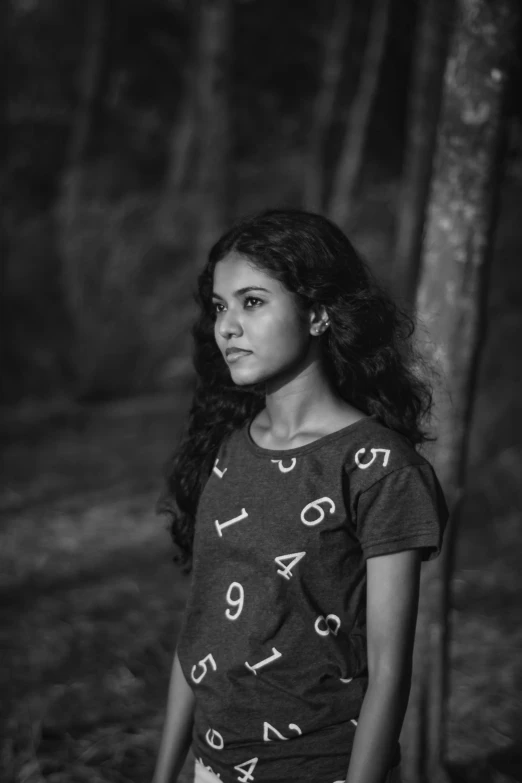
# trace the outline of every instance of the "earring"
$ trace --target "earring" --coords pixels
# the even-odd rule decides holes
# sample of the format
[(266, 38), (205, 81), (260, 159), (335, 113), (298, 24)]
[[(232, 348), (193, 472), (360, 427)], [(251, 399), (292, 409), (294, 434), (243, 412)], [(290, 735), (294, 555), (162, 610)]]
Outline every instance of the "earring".
[(322, 334), (328, 327), (330, 322), (325, 320), (322, 324), (314, 329), (314, 334), (317, 335)]

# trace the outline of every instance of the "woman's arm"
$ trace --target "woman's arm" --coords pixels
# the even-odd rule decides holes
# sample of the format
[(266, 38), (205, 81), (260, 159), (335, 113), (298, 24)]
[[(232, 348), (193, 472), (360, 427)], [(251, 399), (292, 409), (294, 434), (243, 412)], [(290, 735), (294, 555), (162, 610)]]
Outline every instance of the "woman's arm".
[(421, 550), (409, 550), (394, 554), (375, 557), (367, 559), (367, 638), (369, 683), (358, 721), (346, 783), (384, 783), (389, 769), (401, 730), (408, 701), (411, 682), (412, 661), (419, 592)]
[(175, 783), (184, 763), (191, 743), (191, 739), (195, 701), (194, 695), (183, 674), (176, 650), (174, 657), (168, 694), (166, 716), (156, 766), (152, 783)]

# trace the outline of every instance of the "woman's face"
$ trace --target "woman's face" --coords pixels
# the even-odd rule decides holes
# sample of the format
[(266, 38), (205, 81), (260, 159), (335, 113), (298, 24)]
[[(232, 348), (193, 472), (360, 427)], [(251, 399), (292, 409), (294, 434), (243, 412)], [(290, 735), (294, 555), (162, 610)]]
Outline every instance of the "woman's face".
[(257, 268), (245, 257), (233, 252), (216, 264), (214, 272), (213, 301), (215, 312), (215, 336), (216, 342), (229, 368), (233, 382), (239, 386), (275, 380), (289, 380), (305, 367), (309, 358), (311, 342), (311, 319), (299, 311), (294, 298), (278, 280)]

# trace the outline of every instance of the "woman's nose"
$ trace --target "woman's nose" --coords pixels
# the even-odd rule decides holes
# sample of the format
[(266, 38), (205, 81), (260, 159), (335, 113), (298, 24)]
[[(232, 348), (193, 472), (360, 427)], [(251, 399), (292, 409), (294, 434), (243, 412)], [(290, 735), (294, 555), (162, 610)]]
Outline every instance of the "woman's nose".
[(220, 335), (225, 338), (234, 335), (241, 334), (242, 329), (239, 321), (236, 315), (231, 310), (227, 310), (221, 315), (219, 327)]

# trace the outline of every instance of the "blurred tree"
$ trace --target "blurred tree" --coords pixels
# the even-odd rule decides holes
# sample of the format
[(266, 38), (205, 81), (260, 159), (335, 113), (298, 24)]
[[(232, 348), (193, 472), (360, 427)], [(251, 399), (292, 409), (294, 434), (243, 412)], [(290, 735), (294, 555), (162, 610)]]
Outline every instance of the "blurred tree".
[(431, 178), (444, 69), (452, 15), (453, 0), (422, 0), (418, 4), (417, 28), (412, 68), (412, 82), (407, 116), (408, 130), (399, 201), (393, 276), (395, 296), (413, 307), (419, 269), (425, 216)]
[[(476, 364), (484, 332), (484, 293), (500, 175), (506, 86), (516, 44), (516, 24), (520, 10), (517, 0), (458, 0), (456, 25), (446, 67), (432, 188), (428, 210), (425, 242), (416, 303), (419, 317), (431, 335), (424, 352), (440, 369), (445, 387), (436, 386), (434, 398), (438, 440), (430, 455), (446, 493), (452, 515), (446, 535), (442, 556), (424, 571), (421, 610), (419, 614), (416, 668), (406, 735), (416, 739), (417, 747), (409, 747), (405, 767), (406, 783), (446, 781), (444, 740), (447, 721), (449, 612), (450, 589), (458, 502), (463, 492), (471, 407), (474, 389)], [(412, 727), (424, 720), (424, 736), (416, 734)]]
[(71, 131), (66, 174), (64, 179), (63, 218), (67, 227), (74, 219), (81, 196), (82, 182), (85, 160), (93, 118), (93, 111), (97, 101), (99, 88), (101, 83), (103, 53), (107, 23), (106, 0), (90, 0), (86, 6), (86, 29), (83, 59), (81, 66), (78, 94), (78, 103)]
[(200, 0), (192, 6), (193, 41), (187, 59), (184, 83), (184, 93), (180, 101), (178, 116), (170, 134), (168, 166), (158, 210), (158, 226), (161, 237), (171, 243), (178, 244), (186, 229), (181, 223), (188, 220), (195, 258), (201, 260), (224, 228), (229, 218), (230, 193), (229, 189), (230, 167), (229, 64), (231, 41), (231, 20), (232, 0)]
[(356, 189), (362, 165), (364, 149), (371, 112), (376, 96), (380, 71), (385, 49), (390, 13), (390, 0), (374, 0), (370, 22), (367, 45), (364, 54), (359, 82), (355, 96), (350, 107), (344, 138), (339, 159), (335, 167), (331, 194), (327, 206), (327, 214), (331, 219), (342, 227), (346, 227), (349, 221)]
[[(8, 141), (7, 137), (8, 117), (7, 97), (8, 93), (6, 80), (8, 59), (7, 43), (8, 3), (0, 3), (0, 48), (2, 89), (0, 89), (0, 204), (5, 205), (7, 193), (7, 168), (8, 160), (7, 147)], [(2, 375), (5, 371), (8, 351), (8, 293), (6, 289), (8, 255), (7, 232), (5, 223), (7, 210), (3, 207), (0, 214), (0, 359), (3, 370)]]
[(107, 18), (106, 0), (89, 0), (84, 12), (85, 37), (80, 60), (76, 107), (73, 115), (67, 152), (61, 182), (61, 190), (57, 212), (59, 227), (59, 242), (61, 250), (61, 273), (60, 285), (69, 322), (71, 326), (70, 345), (73, 356), (72, 363), (76, 371), (80, 365), (76, 352), (88, 330), (85, 325), (92, 317), (89, 307), (89, 287), (90, 269), (85, 265), (85, 256), (77, 252), (77, 246), (82, 240), (79, 228), (83, 217), (82, 210), (87, 170), (87, 154), (92, 135), (95, 108), (100, 104), (99, 96), (103, 78), (103, 63), (106, 44)]
[(184, 197), (190, 190), (190, 177), (194, 175), (194, 168), (197, 136), (196, 119), (196, 94), (195, 87), (197, 80), (198, 54), (198, 21), (197, 6), (194, 2), (186, 11), (188, 32), (186, 36), (182, 82), (182, 93), (177, 99), (178, 109), (168, 139), (168, 156), (165, 176), (161, 188), (156, 219), (157, 234), (160, 240), (168, 245), (180, 244), (180, 230), (179, 223), (185, 223), (184, 208)]
[(343, 51), (345, 46), (353, 10), (353, 2), (345, 0), (337, 0), (330, 26), (324, 37), (324, 57), (320, 84), (313, 107), (313, 115), (308, 144), (304, 189), (304, 208), (313, 211), (319, 212), (323, 209), (324, 187), (324, 147), (333, 119), (335, 100), (343, 67)]
[(229, 219), (230, 199), (230, 133), (229, 88), (229, 62), (231, 46), (231, 22), (232, 0), (200, 0), (199, 44), (197, 78), (195, 86), (197, 113), (197, 122), (200, 144), (200, 151), (196, 183), (198, 197), (197, 206), (199, 216), (195, 247), (196, 263), (201, 262), (224, 229)]

